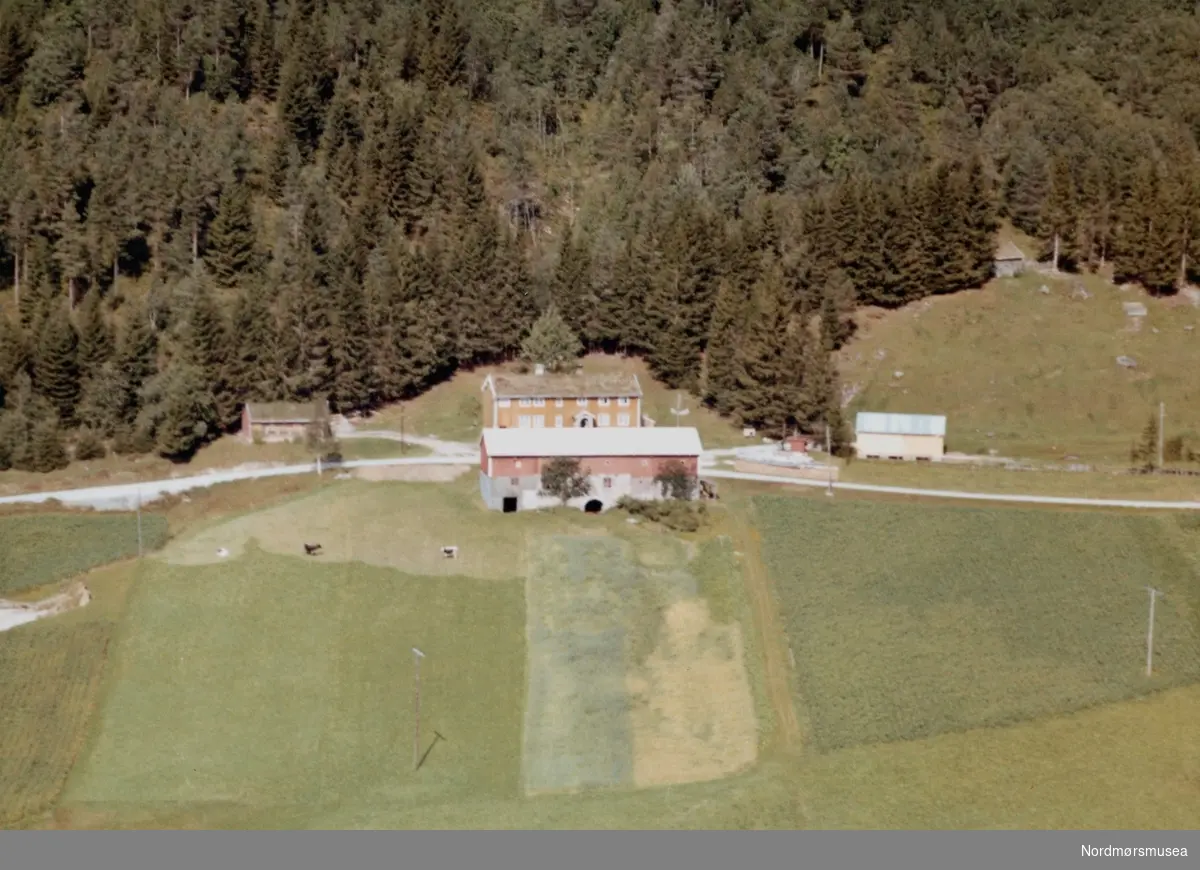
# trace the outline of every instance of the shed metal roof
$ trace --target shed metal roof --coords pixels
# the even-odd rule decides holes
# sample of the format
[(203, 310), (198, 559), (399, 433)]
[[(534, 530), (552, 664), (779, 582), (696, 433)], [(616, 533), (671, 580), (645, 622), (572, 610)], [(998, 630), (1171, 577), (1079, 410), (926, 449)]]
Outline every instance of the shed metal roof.
[(946, 416), (866, 412), (860, 412), (856, 418), (856, 432), (871, 434), (920, 435), (946, 436)]
[(641, 397), (642, 391), (637, 376), (631, 373), (614, 372), (601, 374), (567, 374), (519, 375), (497, 374), (489, 375), (484, 382), (484, 390), (490, 386), (496, 396), (502, 398), (534, 398), (541, 397), (560, 398), (617, 397)]
[(1007, 240), (1000, 245), (994, 259), (1000, 261), (1025, 260), (1025, 253), (1011, 241)]
[(688, 457), (697, 456), (703, 451), (698, 429), (686, 427), (622, 428), (610, 427), (537, 428), (488, 428), (483, 431), (482, 442), (489, 456), (502, 457), (520, 457), (675, 456)]

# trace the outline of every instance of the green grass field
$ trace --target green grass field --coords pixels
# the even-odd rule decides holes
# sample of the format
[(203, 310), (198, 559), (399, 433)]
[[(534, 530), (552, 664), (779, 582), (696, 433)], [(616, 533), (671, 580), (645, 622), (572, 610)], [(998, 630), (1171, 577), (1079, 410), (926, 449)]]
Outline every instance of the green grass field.
[[(504, 516), (479, 509), (472, 479), (444, 485), (331, 481), (276, 493), (237, 483), (163, 512), (179, 535), (157, 557), (91, 572), (92, 605), (0, 636), (0, 825), (81, 828), (959, 828), (963, 827), (1188, 828), (1200, 810), (1200, 746), (1186, 738), (1200, 713), (1200, 686), (1182, 684), (1195, 677), (1200, 523), (1190, 516), (1151, 517), (767, 496), (730, 484), (705, 531), (679, 538), (650, 525), (629, 526), (618, 512), (594, 518), (568, 511)], [(680, 690), (698, 683), (714, 659), (688, 658), (666, 619), (678, 579), (712, 617), (692, 640), (716, 649), (738, 627), (753, 630), (738, 562), (747, 557), (721, 535), (735, 515), (758, 523), (791, 638), (805, 743), (794, 753), (773, 749), (766, 733), (751, 767), (713, 781), (524, 796), (521, 770), (528, 669), (526, 577), (535, 565), (556, 565), (562, 594), (608, 594), (611, 584), (571, 586), (580, 559), (604, 576), (637, 576), (654, 588), (621, 605), (628, 673)], [(694, 738), (705, 705), (685, 696), (634, 723), (634, 733), (666, 715), (668, 749)], [(1143, 695), (1145, 582), (1167, 589), (1158, 609), (1155, 693)], [(417, 775), (412, 763), (412, 653), (422, 647), (422, 751), (433, 747)], [(762, 638), (746, 634), (745, 664), (762, 727), (772, 727), (761, 672)], [(419, 545), (459, 529), (460, 560), (444, 560)], [(295, 542), (313, 532), (323, 535), (326, 556), (306, 559)], [(224, 542), (235, 552), (222, 561), (211, 552)], [(570, 542), (569, 554), (545, 549), (551, 541)]]
[[(1193, 566), (1179, 546), (1170, 520), (1151, 517), (907, 505), (762, 497), (754, 502), (766, 540), (765, 559), (779, 587), (801, 698), (811, 720), (813, 745), (823, 751), (862, 744), (918, 738), (1062, 713), (1200, 680), (1200, 627), (1195, 606), (1197, 581)], [(1149, 584), (1167, 592), (1157, 609), (1155, 676), (1150, 680), (1143, 674)]]
[[(1057, 458), (1072, 454), (1087, 460), (1127, 463), (1130, 447), (1162, 400), (1166, 403), (1168, 435), (1186, 434), (1194, 445), (1200, 440), (1200, 388), (1191, 373), (1200, 335), (1200, 311), (1176, 299), (1151, 299), (1139, 291), (1123, 291), (1095, 276), (1065, 276), (1060, 280), (1032, 273), (1017, 279), (994, 281), (981, 290), (934, 298), (894, 312), (863, 312), (860, 333), (839, 354), (842, 383), (862, 389), (850, 409), (947, 415), (947, 450), (973, 453), (995, 449), (1005, 456)], [(1142, 301), (1149, 311), (1139, 332), (1131, 332), (1121, 305), (1126, 301)], [(1121, 368), (1114, 360), (1124, 354), (1138, 362), (1135, 369)], [(1076, 284), (1085, 285), (1090, 299), (1071, 298)], [(1051, 293), (1038, 292), (1043, 283)]]
[[(70, 578), (103, 564), (136, 555), (138, 546), (137, 521), (135, 514), (63, 514), (32, 513), (0, 517), (0, 596)], [(143, 546), (148, 551), (157, 550), (167, 539), (168, 523), (162, 515), (146, 513), (142, 519)]]

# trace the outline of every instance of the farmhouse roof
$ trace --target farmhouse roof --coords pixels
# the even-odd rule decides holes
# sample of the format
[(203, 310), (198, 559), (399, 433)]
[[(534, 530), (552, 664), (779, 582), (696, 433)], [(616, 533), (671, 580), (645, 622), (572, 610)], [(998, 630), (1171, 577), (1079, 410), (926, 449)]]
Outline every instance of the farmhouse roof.
[(856, 417), (856, 432), (870, 434), (923, 435), (946, 436), (946, 416), (905, 414), (861, 412)]
[(497, 374), (489, 375), (483, 384), (486, 389), (490, 383), (493, 393), (500, 398), (641, 397), (642, 391), (637, 376), (631, 373), (581, 374), (547, 374), (538, 375), (517, 375)]
[(632, 456), (661, 457), (668, 456), (695, 457), (703, 451), (698, 429), (687, 427), (623, 428), (595, 427), (591, 428), (569, 427), (545, 429), (513, 428), (491, 428), (483, 430), (482, 441), (489, 457), (573, 457)]
[(288, 423), (307, 423), (327, 417), (329, 413), (328, 401), (318, 400), (308, 403), (273, 402), (269, 403), (247, 403), (251, 423), (273, 424)]
[(995, 260), (1000, 261), (1025, 260), (1025, 253), (1010, 240), (1006, 240), (1001, 243), (995, 256)]

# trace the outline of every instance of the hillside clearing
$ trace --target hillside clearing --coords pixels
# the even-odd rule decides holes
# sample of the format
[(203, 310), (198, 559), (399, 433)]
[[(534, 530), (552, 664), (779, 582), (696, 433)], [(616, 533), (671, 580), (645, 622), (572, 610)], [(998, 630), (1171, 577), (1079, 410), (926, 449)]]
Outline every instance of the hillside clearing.
[[(1128, 463), (1130, 448), (1162, 400), (1166, 404), (1168, 436), (1181, 434), (1200, 441), (1200, 389), (1190, 371), (1200, 345), (1200, 311), (1179, 298), (1154, 299), (1137, 290), (1123, 290), (1094, 275), (1053, 277), (1036, 273), (992, 282), (980, 290), (927, 299), (893, 312), (860, 311), (860, 333), (838, 354), (842, 383), (860, 388), (850, 410), (947, 414), (947, 450), (982, 454), (993, 448), (1002, 456), (1062, 459), (1065, 455), (1114, 464)], [(1140, 329), (1133, 331), (1121, 304), (1140, 300), (1149, 310)], [(1117, 366), (1117, 356), (1131, 356), (1138, 364), (1134, 370)], [(1091, 298), (1072, 298), (1074, 286), (1084, 286)]]

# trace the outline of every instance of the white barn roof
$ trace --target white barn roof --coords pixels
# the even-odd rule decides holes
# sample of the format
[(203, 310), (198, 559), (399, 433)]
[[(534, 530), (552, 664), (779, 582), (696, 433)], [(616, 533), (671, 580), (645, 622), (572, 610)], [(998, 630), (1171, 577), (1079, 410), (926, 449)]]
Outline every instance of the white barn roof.
[(907, 435), (946, 436), (946, 416), (861, 412), (856, 416), (856, 433)]
[(697, 429), (685, 427), (626, 428), (622, 427), (567, 427), (563, 428), (488, 428), (483, 431), (482, 442), (489, 456), (506, 457), (680, 456), (685, 457), (698, 456), (703, 450)]

